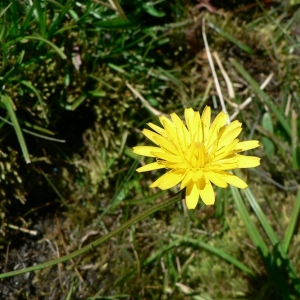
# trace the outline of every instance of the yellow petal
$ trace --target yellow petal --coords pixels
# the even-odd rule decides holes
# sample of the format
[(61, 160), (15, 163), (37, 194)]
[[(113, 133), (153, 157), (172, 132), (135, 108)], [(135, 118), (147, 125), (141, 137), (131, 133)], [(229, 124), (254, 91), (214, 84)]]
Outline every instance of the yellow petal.
[(156, 152), (164, 153), (165, 151), (162, 149), (157, 147), (149, 146), (137, 146), (133, 148), (133, 152), (136, 154), (150, 157), (154, 157), (156, 156), (152, 154), (153, 151)]
[[(185, 169), (189, 168), (188, 164), (185, 162), (178, 163), (167, 161), (165, 161), (161, 160), (160, 163), (166, 167), (164, 168), (171, 169), (175, 169), (173, 170), (182, 169), (187, 170)], [(179, 170), (181, 171), (183, 170)]]
[(180, 189), (182, 190), (184, 188), (189, 184), (192, 179), (193, 176), (193, 172), (192, 172), (188, 170), (185, 173), (181, 183)]
[(238, 164), (238, 168), (248, 168), (255, 167), (260, 165), (260, 158), (253, 156), (246, 156), (237, 154), (235, 157), (236, 157)]
[(186, 121), (191, 118), (193, 118), (194, 114), (194, 110), (191, 108), (186, 108), (184, 112), (185, 119)]
[(209, 130), (206, 142), (206, 146), (208, 150), (215, 141), (217, 139), (218, 133), (221, 127), (225, 126), (228, 119), (228, 115), (223, 112), (220, 112), (216, 117), (213, 122)]
[(207, 166), (210, 169), (215, 169), (216, 165), (220, 170), (231, 170), (239, 167), (239, 165), (234, 155), (233, 157), (216, 161)]
[(152, 153), (156, 156), (155, 157), (165, 160), (169, 162), (179, 163), (183, 162), (183, 159), (180, 157), (176, 155), (172, 155), (167, 153), (154, 152)]
[(203, 114), (202, 112), (201, 118), (203, 126), (204, 139), (205, 138), (206, 138), (210, 127), (211, 117), (211, 108), (208, 106), (207, 105), (204, 109)]
[(242, 123), (237, 120), (236, 120), (232, 122), (228, 125), (227, 125), (225, 129), (222, 133), (222, 137), (226, 135), (233, 130), (237, 128), (240, 128), (242, 125)]
[(144, 135), (154, 143), (157, 144), (157, 143), (154, 139), (155, 137), (159, 137), (161, 136), (156, 133), (150, 130), (146, 129), (145, 128), (142, 132)]
[(235, 147), (235, 151), (238, 152), (244, 151), (256, 148), (260, 146), (259, 143), (259, 141), (255, 140), (249, 140), (251, 141), (247, 141), (239, 142)]
[(189, 132), (190, 132), (190, 136), (192, 134), (193, 122), (195, 112), (194, 111), (192, 108), (187, 108), (184, 113), (187, 127)]
[(243, 181), (243, 180), (236, 176), (227, 172), (219, 172), (220, 175), (227, 183), (239, 188), (244, 189), (248, 186), (246, 182)]
[(215, 155), (214, 160), (217, 161), (223, 159), (227, 156), (232, 153), (235, 153), (235, 149), (233, 152), (233, 150), (239, 141), (240, 140), (236, 139), (232, 141), (232, 142), (225, 146), (219, 149), (219, 146), (218, 149), (215, 153)]
[(161, 147), (174, 154), (177, 154), (177, 151), (174, 145), (169, 141), (165, 138), (161, 136), (155, 136), (154, 139), (156, 143), (157, 144)]
[(199, 192), (201, 198), (203, 202), (207, 205), (213, 205), (215, 201), (215, 196), (213, 188), (210, 182), (211, 181), (206, 181), (206, 183), (204, 189), (200, 189)]
[(153, 162), (155, 163), (151, 163), (141, 167), (136, 170), (138, 172), (142, 172), (151, 171), (153, 170), (165, 168), (165, 166), (157, 163), (158, 162)]
[(197, 167), (198, 168), (202, 168), (204, 166), (205, 162), (206, 155), (206, 151), (205, 147), (203, 143), (197, 143), (197, 147), (195, 153), (197, 156), (197, 158), (195, 164)]
[(188, 209), (195, 209), (196, 206), (198, 202), (199, 198), (199, 191), (196, 184), (191, 182), (191, 183), (187, 185), (186, 190), (186, 204)]
[(176, 127), (181, 128), (182, 125), (184, 125), (182, 121), (176, 113), (173, 113), (169, 116), (171, 116), (172, 121)]
[(154, 182), (150, 185), (151, 188), (158, 187), (163, 190), (165, 190), (175, 186), (182, 180), (183, 176), (183, 174), (178, 172), (168, 172), (159, 178)]
[(159, 134), (163, 136), (167, 135), (166, 134), (164, 129), (152, 123), (147, 123), (148, 126)]
[(161, 121), (165, 129), (167, 135), (169, 139), (174, 139), (176, 135), (176, 129), (174, 125), (169, 119), (165, 118)]
[(194, 115), (194, 117), (192, 125), (192, 129), (190, 133), (191, 142), (195, 141), (196, 142), (202, 142), (204, 137), (203, 132), (203, 127), (201, 118), (199, 112), (195, 112)]
[(184, 148), (188, 146), (187, 145), (189, 142), (189, 132), (184, 124), (177, 114), (173, 113), (171, 116), (173, 122), (176, 128), (176, 140), (174, 140)]
[(217, 186), (223, 188), (229, 187), (228, 186), (228, 185), (226, 181), (216, 172), (205, 172), (205, 176), (213, 183)]
[(229, 132), (225, 135), (222, 135), (222, 137), (220, 141), (220, 147), (221, 145), (223, 146), (229, 143), (235, 139), (236, 139), (237, 136), (241, 133), (242, 129), (241, 127), (238, 127), (234, 129)]

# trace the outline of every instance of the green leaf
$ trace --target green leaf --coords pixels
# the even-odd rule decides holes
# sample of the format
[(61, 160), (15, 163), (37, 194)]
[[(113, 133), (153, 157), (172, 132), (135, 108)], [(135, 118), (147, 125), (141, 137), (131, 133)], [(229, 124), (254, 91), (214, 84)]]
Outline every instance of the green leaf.
[(272, 161), (275, 153), (275, 147), (274, 143), (270, 139), (266, 137), (262, 137), (261, 140), (262, 143), (265, 150), (267, 156), (270, 161)]
[[(270, 161), (272, 161), (274, 156), (275, 150), (275, 146), (272, 140), (266, 137), (263, 137), (261, 140), (266, 152), (267, 156), (268, 157)], [(265, 112), (262, 119), (262, 127), (264, 128), (271, 133), (275, 133), (274, 132), (273, 124), (271, 116), (269, 112)]]
[(132, 23), (126, 20), (125, 20), (121, 17), (117, 17), (111, 20), (107, 20), (103, 21), (95, 22), (95, 24), (98, 28), (109, 29), (124, 29), (129, 28), (133, 26)]
[(269, 132), (274, 133), (273, 124), (271, 116), (269, 112), (265, 112), (267, 113), (264, 113), (262, 120), (262, 124), (263, 128), (264, 128), (269, 131)]

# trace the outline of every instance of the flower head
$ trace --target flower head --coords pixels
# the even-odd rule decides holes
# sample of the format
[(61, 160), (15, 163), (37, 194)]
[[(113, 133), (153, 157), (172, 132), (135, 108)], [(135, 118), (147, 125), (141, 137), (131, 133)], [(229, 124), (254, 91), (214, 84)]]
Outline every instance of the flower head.
[(165, 168), (167, 172), (150, 185), (152, 188), (157, 187), (163, 190), (170, 188), (181, 182), (180, 190), (186, 187), (186, 204), (189, 209), (195, 209), (200, 195), (203, 202), (207, 205), (212, 205), (215, 201), (215, 196), (212, 183), (222, 188), (226, 188), (230, 184), (236, 187), (244, 189), (248, 185), (241, 179), (227, 171), (238, 168), (246, 168), (255, 167), (260, 164), (260, 158), (252, 156), (246, 156), (239, 154), (240, 152), (259, 147), (259, 142), (255, 140), (240, 142), (238, 136), (242, 130), (242, 125), (239, 121), (235, 121), (227, 125), (228, 115), (222, 112), (218, 114), (211, 125), (211, 111), (210, 107), (206, 106), (201, 116), (199, 112), (195, 111), (191, 108), (185, 109), (185, 124), (175, 113), (171, 114), (171, 120), (162, 115), (159, 119), (163, 128), (149, 122), (148, 125), (153, 131), (146, 129), (143, 130), (143, 134), (153, 142), (157, 146), (137, 146), (133, 148), (133, 152), (137, 154), (156, 158), (156, 162), (148, 164), (137, 169), (138, 172), (142, 172)]

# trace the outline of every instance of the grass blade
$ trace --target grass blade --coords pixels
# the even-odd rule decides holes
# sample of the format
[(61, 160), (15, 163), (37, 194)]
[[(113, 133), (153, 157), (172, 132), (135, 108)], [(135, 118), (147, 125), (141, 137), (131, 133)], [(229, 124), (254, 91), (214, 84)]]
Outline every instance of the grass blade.
[(52, 22), (48, 32), (48, 36), (52, 37), (51, 36), (55, 33), (55, 31), (59, 26), (66, 14), (70, 9), (72, 4), (72, 1), (67, 1), (67, 2), (60, 12), (60, 13), (56, 19)]
[(37, 97), (40, 104), (41, 110), (42, 108), (43, 115), (47, 123), (49, 123), (44, 107), (45, 107), (45, 105), (40, 94), (36, 88), (29, 82), (25, 80), (21, 80), (20, 83), (24, 85), (32, 91), (36, 96)]
[(9, 5), (0, 12), (0, 18), (1, 18), (12, 4), (11, 2)]
[(25, 42), (27, 40), (38, 40), (43, 42), (47, 44), (53, 48), (61, 57), (62, 59), (66, 59), (67, 57), (63, 52), (63, 51), (59, 49), (56, 45), (49, 41), (41, 37), (35, 36), (26, 36), (20, 40), (23, 42)]
[(268, 256), (270, 255), (270, 253), (265, 242), (264, 241), (258, 230), (251, 219), (249, 214), (245, 205), (238, 189), (232, 186), (230, 186), (235, 204), (245, 225), (252, 240), (254, 244), (264, 259)]
[(260, 222), (266, 233), (272, 244), (273, 245), (275, 245), (279, 243), (279, 240), (273, 229), (270, 225), (267, 218), (263, 212), (261, 208), (249, 188), (246, 189), (242, 191), (247, 199), (253, 210)]
[(254, 52), (252, 48), (244, 44), (220, 28), (216, 26), (213, 22), (209, 21), (207, 21), (210, 27), (212, 28), (221, 35), (228, 40), (237, 46), (244, 51), (249, 54), (254, 54)]
[(13, 103), (10, 97), (6, 95), (2, 95), (2, 100), (7, 110), (14, 127), (17, 137), (23, 153), (26, 163), (30, 163), (31, 161), (30, 162), (29, 152), (28, 152), (24, 137), (23, 136), (20, 126), (13, 107)]
[[(300, 280), (297, 273), (290, 260), (287, 256), (285, 251), (284, 250), (280, 241), (273, 229), (270, 225), (266, 216), (263, 212), (261, 208), (249, 188), (248, 188), (242, 192), (246, 195), (246, 197), (252, 208), (259, 220), (264, 229), (274, 248), (275, 249), (276, 247), (277, 255), (284, 261), (285, 267), (288, 269), (291, 279), (292, 277), (295, 282)], [(299, 285), (300, 282), (296, 283), (295, 284)], [(280, 265), (280, 263), (278, 260), (278, 265)], [(294, 233), (292, 231), (290, 234)]]
[(39, 21), (41, 32), (41, 34), (43, 38), (47, 38), (46, 29), (46, 18), (47, 14), (43, 12), (41, 5), (41, 1), (39, 0), (35, 0), (35, 3), (34, 3), (36, 7), (38, 21)]

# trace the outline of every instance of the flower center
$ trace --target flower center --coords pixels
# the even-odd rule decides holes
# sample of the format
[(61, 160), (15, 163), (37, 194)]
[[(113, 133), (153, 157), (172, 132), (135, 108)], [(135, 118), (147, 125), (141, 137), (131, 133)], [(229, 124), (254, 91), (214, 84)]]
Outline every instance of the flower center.
[(199, 171), (203, 169), (208, 162), (210, 162), (210, 156), (207, 152), (206, 154), (206, 149), (203, 143), (201, 142), (193, 142), (190, 146), (187, 152), (187, 156), (185, 158), (187, 162), (191, 169), (195, 171)]

